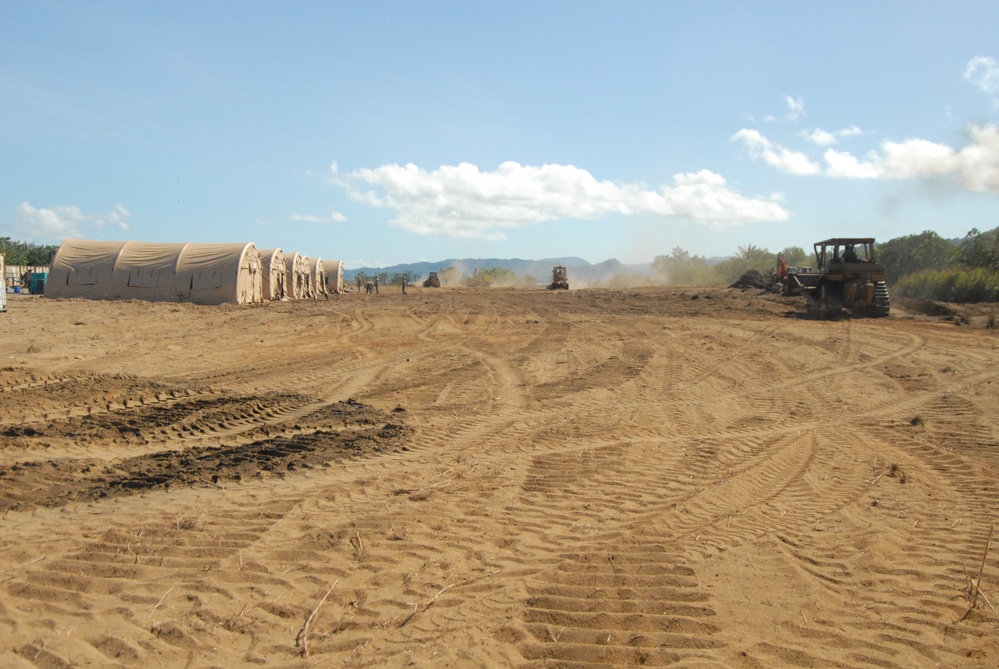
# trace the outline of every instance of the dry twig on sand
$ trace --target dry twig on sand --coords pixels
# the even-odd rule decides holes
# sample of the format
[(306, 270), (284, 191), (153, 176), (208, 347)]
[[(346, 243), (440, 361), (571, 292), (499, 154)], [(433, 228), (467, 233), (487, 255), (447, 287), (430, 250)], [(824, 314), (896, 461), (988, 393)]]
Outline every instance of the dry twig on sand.
[(308, 657), (308, 645), (307, 641), (308, 629), (318, 612), (321, 606), (323, 605), (338, 583), (336, 579), (310, 614), (307, 619), (296, 638), (296, 646), (301, 646), (301, 653), (303, 657)]
[(355, 555), (359, 557), (363, 551), (363, 546), (361, 538), (358, 531), (355, 530), (355, 536), (356, 542), (352, 539), (351, 542), (355, 549)]
[(982, 557), (979, 571), (977, 577), (973, 579), (969, 593), (969, 607), (958, 622), (964, 621), (977, 607), (978, 598), (981, 594), (980, 587), (981, 580), (989, 551), (991, 546), (994, 529), (994, 522), (990, 527), (984, 551)]
[(425, 611), (432, 606), (441, 595), (452, 588), (462, 586), (475, 581), (495, 574), (496, 570), (490, 572), (466, 579), (462, 581), (446, 586), (439, 591), (431, 598), (422, 605), (418, 603), (414, 606), (414, 611), (399, 624), (399, 628), (403, 627), (420, 612)]

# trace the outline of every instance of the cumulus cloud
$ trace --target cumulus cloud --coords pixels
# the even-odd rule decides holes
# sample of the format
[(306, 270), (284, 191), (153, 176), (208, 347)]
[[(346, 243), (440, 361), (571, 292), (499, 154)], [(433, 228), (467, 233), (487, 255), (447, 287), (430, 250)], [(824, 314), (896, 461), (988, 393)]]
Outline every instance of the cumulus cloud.
[(292, 214), (291, 219), (296, 222), (317, 223), (341, 223), (346, 221), (346, 215), (335, 211), (326, 216), (320, 216), (304, 214)]
[(952, 179), (962, 189), (973, 192), (999, 193), (999, 124), (972, 124), (968, 130), (968, 143), (961, 149), (919, 138), (883, 142), (879, 148), (859, 158), (849, 152), (827, 148), (823, 157), (825, 164), (824, 169), (803, 154), (789, 150), (774, 143), (755, 130), (740, 130), (731, 140), (743, 142), (751, 156), (787, 173), (802, 175), (821, 174), (837, 178), (903, 180), (930, 179)]
[(60, 242), (72, 237), (84, 237), (88, 228), (103, 228), (110, 225), (123, 230), (129, 230), (128, 218), (132, 213), (122, 205), (116, 205), (109, 213), (98, 215), (86, 214), (79, 207), (72, 205), (62, 205), (49, 208), (35, 208), (28, 202), (22, 202), (16, 207), (13, 226), (17, 234), (25, 239), (38, 243), (47, 243)]
[(974, 192), (999, 193), (999, 125), (970, 125), (968, 144), (959, 150), (945, 145), (922, 139), (911, 139), (899, 142), (885, 141), (879, 151), (872, 152), (860, 160), (847, 153), (830, 150), (826, 152), (825, 158), (829, 166), (828, 173), (832, 176), (855, 178), (875, 178), (899, 180), (953, 178), (963, 189)]
[(655, 215), (696, 220), (721, 228), (756, 220), (786, 220), (789, 215), (774, 196), (765, 199), (744, 197), (730, 189), (723, 177), (706, 170), (695, 173), (674, 175), (674, 183), (653, 191), (639, 184), (621, 184), (598, 180), (586, 170), (570, 165), (525, 166), (515, 162), (504, 162), (494, 172), (482, 171), (473, 164), (446, 165), (429, 171), (412, 164), (402, 166), (393, 164), (341, 174), (336, 163), (331, 165), (331, 182), (341, 188), (354, 200), (367, 206), (395, 210), (394, 225), (418, 234), (466, 238), (502, 239), (504, 231), (532, 224), (568, 219), (595, 219), (605, 215)]
[(750, 156), (757, 160), (761, 160), (782, 172), (797, 175), (813, 175), (821, 172), (821, 166), (802, 152), (794, 151), (773, 142), (762, 135), (759, 131), (751, 129), (742, 129), (730, 138), (730, 141), (743, 143), (749, 152)]
[(968, 61), (962, 76), (966, 81), (975, 86), (988, 95), (999, 96), (999, 63), (994, 58), (978, 56)]
[(811, 143), (821, 146), (827, 146), (837, 143), (841, 138), (854, 136), (862, 134), (862, 130), (858, 127), (854, 125), (837, 131), (828, 131), (818, 128), (810, 132), (803, 132), (802, 135)]
[(881, 174), (880, 168), (876, 166), (876, 155), (871, 154), (867, 160), (861, 160), (849, 153), (828, 149), (825, 153), (824, 158), (827, 164), (826, 173), (830, 176), (843, 178), (870, 179), (878, 178)]

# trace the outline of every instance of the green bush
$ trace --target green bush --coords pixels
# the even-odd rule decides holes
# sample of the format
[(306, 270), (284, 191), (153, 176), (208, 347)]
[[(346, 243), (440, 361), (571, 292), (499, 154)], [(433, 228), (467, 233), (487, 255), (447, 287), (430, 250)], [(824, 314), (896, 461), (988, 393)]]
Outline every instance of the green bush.
[(999, 302), (999, 272), (981, 269), (971, 270), (930, 270), (905, 276), (893, 284), (892, 291), (897, 296), (963, 303), (992, 302)]

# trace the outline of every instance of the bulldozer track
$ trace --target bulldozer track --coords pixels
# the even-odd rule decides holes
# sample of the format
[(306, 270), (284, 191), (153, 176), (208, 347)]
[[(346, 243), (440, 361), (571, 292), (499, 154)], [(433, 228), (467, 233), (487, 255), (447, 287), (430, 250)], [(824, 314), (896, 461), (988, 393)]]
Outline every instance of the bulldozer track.
[[(994, 420), (999, 354), (989, 335), (898, 318), (824, 323), (786, 317), (780, 300), (718, 293), (710, 299), (647, 290), (623, 297), (620, 291), (465, 291), (415, 288), (409, 294), (308, 303), (301, 312), (325, 326), (322, 337), (288, 322), (294, 306), (256, 313), (275, 333), (228, 335), (271, 356), (253, 361), (223, 349), (212, 363), (195, 357), (182, 369), (167, 363), (171, 356), (124, 330), (125, 351), (111, 364), (89, 353), (91, 346), (121, 347), (97, 332), (71, 365), (54, 353), (0, 372), (0, 490), (0, 663), (25, 666), (246, 665), (601, 667), (618, 666), (982, 666), (997, 628), (986, 610), (963, 621), (969, 572), (976, 570), (996, 511), (999, 431)], [(71, 309), (56, 301), (46, 317), (74, 321)], [(309, 658), (295, 638), (309, 619)], [(127, 321), (128, 305), (113, 305), (115, 315)], [(129, 374), (128, 364), (163, 373)], [(230, 312), (231, 326), (249, 322)]]

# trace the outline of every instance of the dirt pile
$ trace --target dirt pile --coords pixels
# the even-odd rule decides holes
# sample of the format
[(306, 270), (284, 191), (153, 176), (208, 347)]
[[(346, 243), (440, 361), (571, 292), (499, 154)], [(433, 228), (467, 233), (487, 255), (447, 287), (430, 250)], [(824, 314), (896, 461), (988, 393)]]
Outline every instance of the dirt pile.
[(735, 288), (746, 289), (750, 288), (759, 289), (766, 289), (770, 284), (770, 277), (765, 273), (759, 270), (753, 269), (746, 272), (735, 282), (729, 288)]

